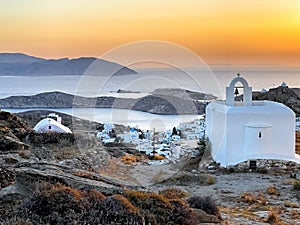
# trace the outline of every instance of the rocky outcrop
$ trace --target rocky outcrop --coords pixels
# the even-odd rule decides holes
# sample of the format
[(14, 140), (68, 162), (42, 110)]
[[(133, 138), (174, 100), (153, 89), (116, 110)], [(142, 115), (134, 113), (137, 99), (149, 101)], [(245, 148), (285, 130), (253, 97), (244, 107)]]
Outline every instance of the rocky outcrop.
[(28, 148), (29, 146), (21, 141), (20, 139), (24, 138), (26, 135), (30, 130), (30, 129), (26, 122), (18, 117), (10, 113), (2, 111), (0, 111), (0, 151), (3, 152), (7, 152), (17, 150), (22, 150)]
[(151, 93), (154, 95), (172, 96), (176, 96), (176, 97), (188, 100), (206, 100), (208, 101), (217, 99), (217, 97), (211, 94), (202, 93), (188, 90), (176, 88), (159, 88), (161, 89), (156, 89)]
[[(300, 116), (300, 100), (299, 89), (290, 88), (286, 86), (278, 86), (280, 87), (270, 89), (266, 92), (253, 92), (252, 99), (255, 100), (266, 100), (278, 102), (283, 104), (287, 106), (293, 110), (297, 116)], [(236, 98), (236, 100), (240, 100), (244, 97), (241, 95)]]
[(16, 164), (16, 177), (15, 184), (20, 188), (24, 190), (28, 193), (35, 191), (35, 184), (42, 181), (46, 181), (54, 184), (58, 182), (66, 185), (73, 188), (78, 189), (85, 190), (94, 189), (99, 191), (106, 195), (118, 194), (122, 193), (123, 189), (125, 186), (124, 182), (115, 180), (111, 178), (109, 179), (99, 174), (87, 171), (79, 170), (75, 169), (75, 168), (53, 163), (41, 162), (25, 162)]
[(293, 89), (286, 87), (279, 86), (279, 87), (271, 89), (268, 92), (264, 93), (257, 93), (257, 92), (253, 94), (253, 100), (266, 100), (273, 101), (277, 102), (282, 103), (292, 109), (297, 115), (298, 116), (300, 116), (300, 97)]

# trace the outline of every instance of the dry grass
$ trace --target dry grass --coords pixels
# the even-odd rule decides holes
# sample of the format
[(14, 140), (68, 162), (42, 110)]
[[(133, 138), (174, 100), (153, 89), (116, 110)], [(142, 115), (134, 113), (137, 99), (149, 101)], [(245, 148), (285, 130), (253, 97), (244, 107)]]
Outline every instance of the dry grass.
[(152, 159), (155, 160), (163, 160), (166, 158), (164, 156), (156, 154), (155, 153)]
[(76, 171), (72, 173), (74, 175), (80, 177), (94, 180), (94, 176), (88, 173), (81, 171)]
[(267, 194), (272, 195), (280, 195), (279, 191), (273, 186), (269, 186), (267, 189)]
[[(240, 218), (244, 218), (244, 219), (249, 222), (246, 224), (251, 224), (251, 222), (262, 223), (267, 223), (275, 225), (288, 225), (288, 224), (282, 221), (280, 217), (281, 211), (281, 209), (277, 208), (267, 207), (267, 205), (265, 209), (256, 209), (257, 205), (251, 205), (249, 206), (232, 207), (224, 206), (219, 208), (220, 212), (228, 218), (221, 223), (223, 224), (243, 224), (245, 223), (241, 223)], [(267, 217), (263, 218), (256, 213), (259, 211), (268, 212)], [(298, 216), (294, 216), (294, 218), (289, 218), (293, 221), (298, 221), (296, 220), (300, 218)], [(236, 223), (235, 219), (238, 219), (236, 220), (240, 223)]]
[(268, 218), (266, 220), (267, 223), (274, 224), (279, 224), (280, 220), (278, 216), (278, 212), (276, 211), (270, 211), (268, 215)]
[(257, 203), (261, 205), (266, 205), (267, 203), (266, 197), (261, 193), (257, 194), (259, 195), (254, 195), (254, 194), (250, 192), (247, 192), (242, 194), (241, 199), (242, 201), (247, 203), (250, 204), (257, 204)]
[(112, 197), (116, 200), (120, 201), (122, 204), (123, 205), (124, 205), (129, 212), (133, 214), (137, 214), (139, 213), (139, 209), (132, 204), (128, 199), (123, 196), (118, 194), (119, 195), (113, 195)]
[(216, 180), (215, 181), (215, 177), (209, 175), (208, 177), (207, 175), (207, 184), (210, 185), (215, 184)]
[(168, 199), (182, 199), (187, 197), (187, 192), (184, 191), (180, 189), (174, 188), (169, 188), (162, 190), (158, 193), (160, 194), (167, 198)]
[[(67, 192), (73, 195), (75, 200), (78, 201), (80, 201), (81, 200), (83, 196), (83, 192), (79, 190), (71, 188), (67, 186), (63, 185), (59, 183), (58, 183), (54, 185), (53, 185), (50, 190), (50, 194), (53, 193), (63, 192)], [(49, 197), (51, 197), (50, 195)]]
[(285, 207), (294, 208), (298, 208), (298, 204), (293, 202), (285, 201), (284, 204)]
[(122, 155), (121, 162), (125, 164), (130, 164), (134, 163), (139, 162), (141, 161), (141, 157), (140, 156), (130, 155), (124, 155), (123, 157)]

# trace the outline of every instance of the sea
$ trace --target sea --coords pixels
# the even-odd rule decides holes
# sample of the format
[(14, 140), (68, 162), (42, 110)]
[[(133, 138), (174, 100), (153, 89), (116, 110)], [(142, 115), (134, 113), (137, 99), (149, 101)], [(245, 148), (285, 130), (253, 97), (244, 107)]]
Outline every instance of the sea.
[[(221, 99), (225, 99), (225, 89), (230, 83), (233, 78), (238, 74), (246, 79), (254, 91), (266, 90), (280, 86), (284, 83), (291, 88), (300, 88), (300, 68), (276, 67), (258, 67), (235, 68), (225, 68), (219, 67), (211, 68), (134, 68), (139, 74), (111, 76), (83, 75), (53, 76), (0, 76), (0, 98), (23, 95), (27, 96), (45, 92), (57, 91), (89, 97), (96, 96), (111, 96), (127, 98), (138, 98), (147, 95), (157, 88), (180, 88), (214, 95)], [(155, 128), (158, 130), (170, 129), (182, 122), (187, 122), (199, 118), (199, 115), (158, 115), (131, 110), (117, 109), (68, 109), (50, 109), (50, 110), (104, 123), (113, 123), (138, 127), (142, 129), (151, 129)], [(14, 112), (26, 111), (23, 109), (5, 109), (9, 111)], [(119, 89), (127, 91), (129, 93), (116, 93)]]

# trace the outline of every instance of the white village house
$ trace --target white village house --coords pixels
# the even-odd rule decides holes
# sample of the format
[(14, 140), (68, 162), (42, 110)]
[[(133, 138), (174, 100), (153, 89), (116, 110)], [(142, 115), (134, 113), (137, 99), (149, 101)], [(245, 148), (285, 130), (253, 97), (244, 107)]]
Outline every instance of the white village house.
[[(213, 158), (223, 166), (233, 165), (247, 160), (266, 159), (273, 159), (293, 161), (300, 163), (300, 156), (295, 153), (295, 114), (291, 109), (280, 103), (269, 101), (252, 101), (252, 88), (248, 86), (247, 80), (239, 76), (234, 78), (230, 84), (226, 89), (226, 101), (215, 101), (210, 103), (206, 109), (206, 134), (211, 144), (211, 153)], [(242, 85), (237, 88), (244, 88), (244, 100), (238, 102), (234, 100), (234, 90), (237, 83)]]
[(36, 132), (43, 133), (51, 132), (62, 133), (72, 133), (70, 129), (62, 124), (61, 123), (61, 117), (54, 113), (51, 113), (47, 116), (48, 117), (43, 119), (35, 125), (34, 129)]

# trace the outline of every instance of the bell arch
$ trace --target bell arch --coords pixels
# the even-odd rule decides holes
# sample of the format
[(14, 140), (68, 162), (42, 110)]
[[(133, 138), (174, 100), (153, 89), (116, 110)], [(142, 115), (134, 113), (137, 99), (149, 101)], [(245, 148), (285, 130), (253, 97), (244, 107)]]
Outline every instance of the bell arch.
[(229, 86), (230, 87), (226, 87), (226, 105), (233, 106), (234, 106), (234, 90), (236, 83), (240, 82), (241, 83), (242, 83), (244, 90), (244, 105), (249, 106), (253, 105), (252, 104), (252, 87), (249, 87), (248, 82), (242, 77), (238, 74), (238, 77), (234, 78), (231, 82)]

